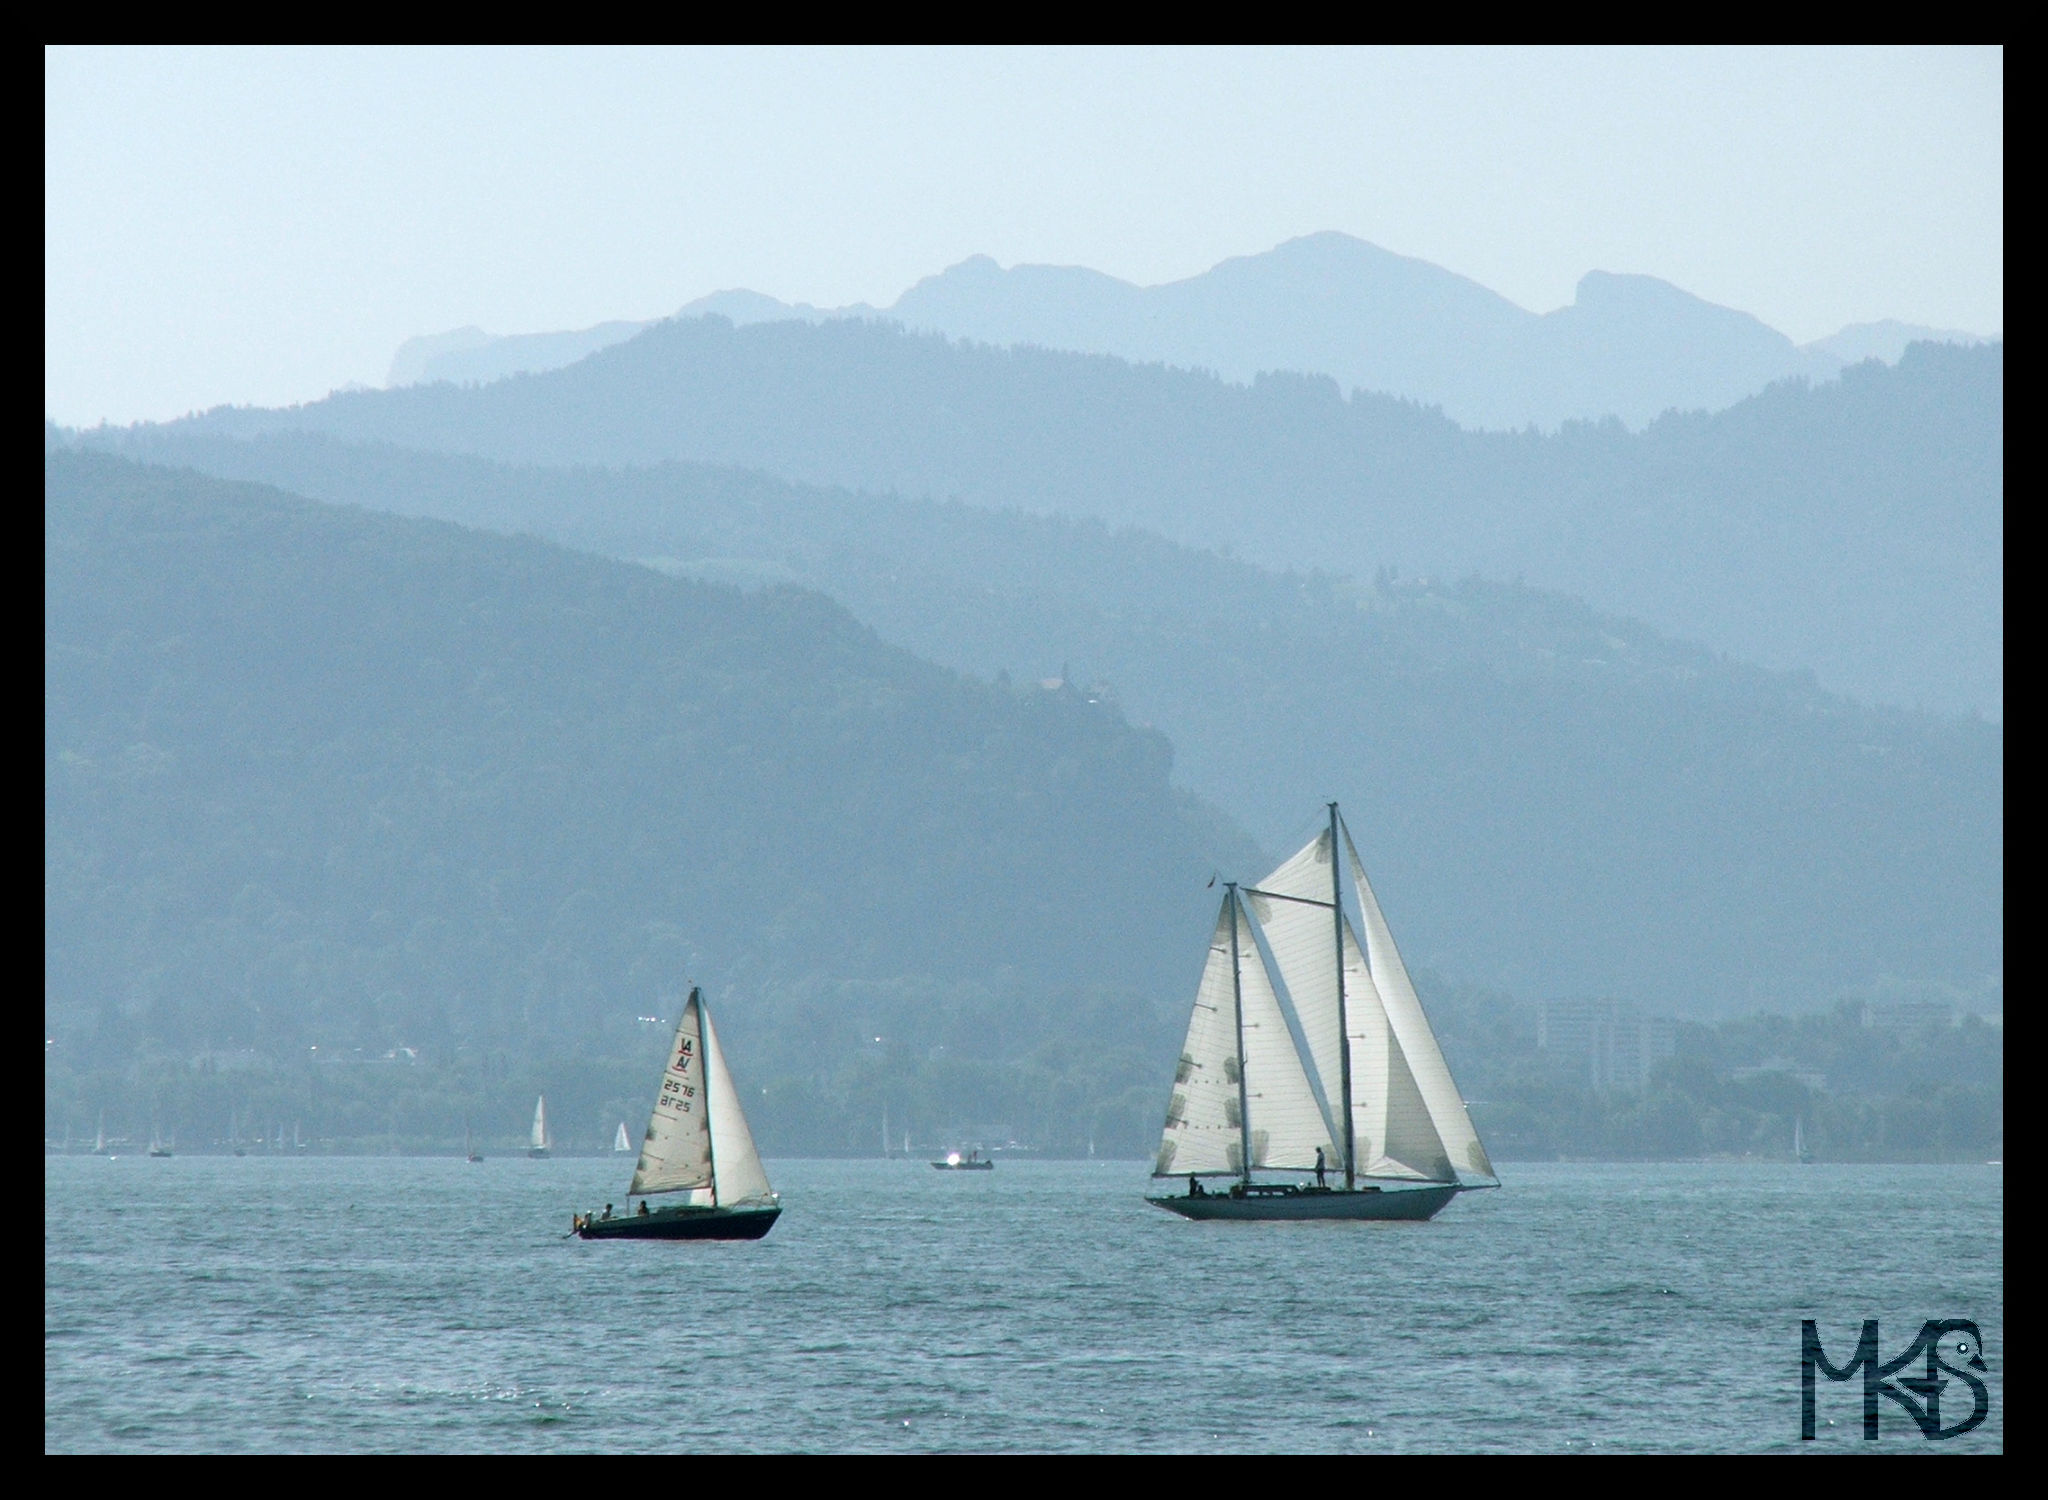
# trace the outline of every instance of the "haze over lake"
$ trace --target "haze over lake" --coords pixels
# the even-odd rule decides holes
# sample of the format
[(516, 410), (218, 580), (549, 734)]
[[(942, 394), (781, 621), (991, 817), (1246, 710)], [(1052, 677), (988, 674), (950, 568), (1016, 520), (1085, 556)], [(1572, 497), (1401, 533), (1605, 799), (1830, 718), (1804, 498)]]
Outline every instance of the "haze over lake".
[(2004, 56), (1976, 49), (45, 49), (45, 1446), (48, 1451), (1027, 1452), (1863, 1451), (1859, 1386), (1824, 1375), (1814, 1442), (1800, 1440), (1802, 1361), (1928, 1357), (1886, 1394), (1879, 1451), (2003, 1451)]

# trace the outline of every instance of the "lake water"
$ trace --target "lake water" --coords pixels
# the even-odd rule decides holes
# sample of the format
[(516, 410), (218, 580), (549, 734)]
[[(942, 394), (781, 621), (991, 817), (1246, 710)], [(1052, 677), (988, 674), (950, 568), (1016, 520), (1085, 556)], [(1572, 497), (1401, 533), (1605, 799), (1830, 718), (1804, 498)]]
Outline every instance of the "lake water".
[[(935, 1173), (921, 1161), (770, 1161), (786, 1213), (766, 1240), (749, 1244), (593, 1242), (565, 1238), (572, 1210), (619, 1202), (629, 1168), (612, 1159), (45, 1158), (45, 1448), (50, 1451), (1760, 1451), (2003, 1451), (2002, 1167), (1507, 1164), (1505, 1189), (1462, 1196), (1431, 1224), (1190, 1224), (1144, 1204), (1144, 1164), (1004, 1161), (994, 1173)], [(1991, 1414), (1974, 1433), (1931, 1443), (1888, 1401), (1878, 1444), (1861, 1441), (1861, 1382), (1820, 1384), (1818, 1441), (1799, 1443), (1800, 1319), (1816, 1317), (1831, 1360), (1846, 1363), (1864, 1318), (1880, 1318), (1885, 1358), (1904, 1351), (1926, 1318), (1973, 1317), (1983, 1330)], [(1968, 1413), (1968, 1389), (1950, 1384), (1943, 1419)]]

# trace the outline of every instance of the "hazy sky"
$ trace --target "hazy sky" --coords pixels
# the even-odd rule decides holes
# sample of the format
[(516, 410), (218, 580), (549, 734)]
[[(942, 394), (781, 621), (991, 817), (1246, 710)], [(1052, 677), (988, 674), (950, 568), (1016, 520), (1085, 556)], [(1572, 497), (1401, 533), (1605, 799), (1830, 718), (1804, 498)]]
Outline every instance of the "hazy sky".
[(1087, 265), (1144, 284), (1177, 279), (1303, 233), (1334, 228), (1465, 274), (1537, 312), (1565, 304), (1587, 269), (1648, 273), (1757, 316), (1802, 342), (1881, 317), (1992, 334), (2003, 331), (2003, 60), (2001, 50), (1537, 51), (198, 51), (46, 50), (46, 414), (71, 424), (167, 417), (224, 402), (280, 405), (353, 381), (380, 385), (402, 339), (473, 323), (500, 334), (661, 315), (711, 290), (745, 286), (794, 301), (889, 304), (914, 281), (969, 256)]

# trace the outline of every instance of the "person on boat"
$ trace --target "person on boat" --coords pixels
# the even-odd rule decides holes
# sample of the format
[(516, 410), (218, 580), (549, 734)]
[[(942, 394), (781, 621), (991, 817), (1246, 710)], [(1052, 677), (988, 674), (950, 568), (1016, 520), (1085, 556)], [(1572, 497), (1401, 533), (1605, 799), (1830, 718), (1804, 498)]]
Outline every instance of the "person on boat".
[(643, 1198), (638, 1211), (639, 1215), (646, 1216), (649, 1212), (649, 1208), (647, 1202)]
[(1189, 1197), (1206, 1196), (1195, 1173), (1191, 1172), (1189, 1176)]
[(1319, 1146), (1316, 1151), (1315, 1165), (1314, 1169), (1318, 1189), (1326, 1186), (1325, 1178), (1326, 1166), (1324, 1149)]
[(613, 1216), (613, 1204), (607, 1203), (603, 1216), (605, 1220), (610, 1220)]

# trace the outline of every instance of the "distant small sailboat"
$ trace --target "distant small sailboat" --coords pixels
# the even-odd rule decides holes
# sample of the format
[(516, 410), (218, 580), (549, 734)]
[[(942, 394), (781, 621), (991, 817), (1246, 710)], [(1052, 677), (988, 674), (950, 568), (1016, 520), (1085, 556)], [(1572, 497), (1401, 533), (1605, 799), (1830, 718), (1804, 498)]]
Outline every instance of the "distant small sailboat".
[(174, 1154), (174, 1146), (165, 1142), (153, 1127), (151, 1144), (148, 1151), (148, 1155), (153, 1158), (171, 1158)]
[(485, 1158), (475, 1150), (469, 1126), (465, 1124), (465, 1156), (468, 1163), (475, 1164), (483, 1162)]
[(94, 1155), (109, 1155), (104, 1127), (104, 1110), (99, 1115), (95, 1141), (93, 1149)]
[(629, 1153), (632, 1149), (624, 1122), (618, 1124), (612, 1149), (614, 1154), (620, 1154)]
[(983, 1157), (978, 1147), (964, 1154), (956, 1150), (948, 1152), (944, 1158), (929, 1162), (932, 1167), (939, 1170), (970, 1171), (989, 1171), (994, 1169), (995, 1164), (991, 1158)]
[(530, 1144), (526, 1154), (536, 1159), (549, 1157), (552, 1152), (553, 1140), (546, 1116), (545, 1099), (543, 1095), (538, 1097), (530, 1134)]
[[(572, 1228), (581, 1238), (758, 1239), (767, 1233), (782, 1212), (761, 1163), (701, 992), (693, 987), (682, 1014), (626, 1197), (643, 1199), (638, 1212), (612, 1218), (609, 1204), (602, 1214), (575, 1215)], [(669, 1208), (650, 1209), (648, 1195), (686, 1193), (687, 1200)]]
[(1795, 1116), (1795, 1127), (1793, 1148), (1795, 1160), (1803, 1164), (1814, 1162), (1814, 1153), (1805, 1145), (1803, 1134), (1803, 1117)]
[[(1147, 1202), (1193, 1220), (1422, 1220), (1431, 1218), (1463, 1190), (1500, 1185), (1445, 1062), (1335, 804), (1330, 803), (1328, 826), (1254, 888), (1227, 883), (1171, 1093), (1153, 1177), (1188, 1181), (1185, 1195), (1148, 1196)], [(1363, 943), (1347, 914), (1341, 871), (1348, 864), (1363, 926)], [(1204, 1191), (1203, 1177), (1235, 1178), (1227, 1191)], [(1261, 1170), (1295, 1175), (1292, 1183), (1255, 1180)], [(1298, 1046), (1282, 997), (1302, 1032)], [(1326, 1183), (1331, 1170), (1341, 1174), (1341, 1187)]]

